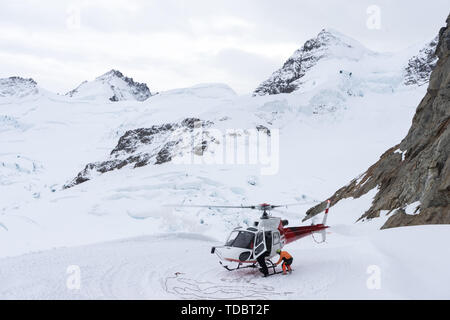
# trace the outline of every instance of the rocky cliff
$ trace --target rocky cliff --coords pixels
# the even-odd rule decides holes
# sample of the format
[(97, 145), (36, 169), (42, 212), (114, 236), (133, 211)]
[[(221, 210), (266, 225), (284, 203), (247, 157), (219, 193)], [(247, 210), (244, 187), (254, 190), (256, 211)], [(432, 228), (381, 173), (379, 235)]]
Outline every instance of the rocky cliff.
[[(449, 159), (450, 147), (450, 14), (447, 20), (447, 26), (442, 28), (439, 33), (439, 40), (435, 52), (438, 58), (436, 65), (430, 77), (427, 93), (418, 106), (410, 129), (406, 137), (397, 145), (388, 150), (362, 175), (337, 191), (330, 198), (332, 206), (344, 198), (358, 198), (374, 188), (379, 189), (370, 207), (359, 219), (368, 219), (379, 217), (382, 211), (386, 212), (389, 218), (381, 228), (388, 228), (411, 225), (450, 223), (450, 163)], [(326, 205), (326, 201), (308, 210), (304, 220), (308, 219), (324, 210)]]

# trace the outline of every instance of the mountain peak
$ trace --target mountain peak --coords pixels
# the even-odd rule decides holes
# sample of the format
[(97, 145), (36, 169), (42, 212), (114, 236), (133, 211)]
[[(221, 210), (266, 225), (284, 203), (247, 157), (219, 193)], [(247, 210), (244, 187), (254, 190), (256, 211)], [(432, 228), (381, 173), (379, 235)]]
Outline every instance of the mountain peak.
[(305, 76), (306, 72), (317, 64), (321, 59), (334, 58), (345, 59), (353, 61), (358, 61), (366, 54), (372, 52), (357, 41), (331, 28), (321, 29), (317, 36), (308, 40), (297, 50), (291, 55), (281, 68), (273, 73), (270, 78), (259, 85), (254, 92), (254, 95), (260, 95), (284, 93), (289, 93), (298, 89), (301, 84), (300, 79)]
[(38, 93), (37, 82), (31, 78), (24, 78), (16, 76), (14, 76), (7, 78), (0, 78), (0, 97), (19, 97), (19, 98)]
[(351, 41), (356, 41), (339, 31), (333, 28), (327, 27), (328, 28), (324, 28), (319, 32), (317, 37), (328, 35), (330, 35), (337, 38), (346, 39), (351, 39)]
[(111, 70), (107, 72), (102, 75), (97, 77), (96, 80), (110, 79), (112, 77), (116, 77), (121, 79), (126, 78), (120, 71), (113, 69), (111, 69)]
[(124, 76), (122, 72), (112, 69), (98, 77), (93, 81), (85, 81), (82, 83), (75, 89), (67, 93), (66, 95), (83, 99), (92, 100), (99, 98), (106, 98), (112, 101), (132, 100), (143, 101), (147, 99), (152, 95), (147, 85), (143, 83), (136, 82), (131, 78)]
[(327, 45), (344, 45), (354, 47), (364, 47), (361, 43), (356, 40), (355, 39), (348, 36), (335, 29), (331, 28), (324, 28), (318, 33), (316, 37), (309, 40), (309, 41), (314, 40), (315, 40)]
[(324, 28), (318, 33), (316, 38), (325, 38), (329, 37), (340, 38), (349, 38), (343, 34), (335, 29), (331, 28)]

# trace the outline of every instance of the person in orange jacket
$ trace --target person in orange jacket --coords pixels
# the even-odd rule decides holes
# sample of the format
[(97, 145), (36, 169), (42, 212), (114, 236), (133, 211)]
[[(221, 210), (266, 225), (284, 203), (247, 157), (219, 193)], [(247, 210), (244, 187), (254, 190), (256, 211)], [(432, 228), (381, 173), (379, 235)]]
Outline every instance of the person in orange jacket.
[(279, 249), (276, 251), (280, 256), (279, 260), (274, 264), (277, 265), (282, 261), (283, 261), (282, 265), (283, 273), (285, 276), (287, 274), (286, 269), (286, 267), (290, 274), (292, 271), (290, 264), (291, 265), (293, 261), (293, 257), (286, 251), (282, 251)]

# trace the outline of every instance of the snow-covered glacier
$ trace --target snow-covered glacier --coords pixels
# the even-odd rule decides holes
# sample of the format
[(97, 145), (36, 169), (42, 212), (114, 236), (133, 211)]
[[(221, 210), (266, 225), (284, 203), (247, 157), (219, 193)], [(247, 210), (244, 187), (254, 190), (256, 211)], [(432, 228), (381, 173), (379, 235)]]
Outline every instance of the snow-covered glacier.
[[(258, 216), (254, 212), (245, 210), (174, 208), (169, 204), (242, 204), (306, 202), (281, 214), (294, 225), (299, 225), (310, 204), (323, 199), (347, 181), (361, 173), (389, 147), (399, 142), (407, 132), (416, 108), (426, 90), (425, 86), (405, 84), (405, 70), (414, 55), (424, 52), (376, 53), (335, 30), (325, 29), (314, 39), (307, 41), (285, 64), (251, 94), (238, 95), (226, 84), (213, 83), (152, 93), (146, 84), (138, 83), (115, 69), (83, 84), (63, 96), (41, 88), (35, 80), (16, 77), (0, 79), (0, 196), (0, 298), (207, 298), (248, 299), (351, 298), (403, 298), (446, 297), (444, 290), (431, 291), (437, 277), (419, 277), (417, 290), (407, 285), (408, 277), (437, 264), (428, 244), (438, 251), (447, 250), (441, 240), (448, 231), (446, 226), (379, 231), (385, 217), (354, 223), (370, 205), (373, 194), (333, 207), (328, 221), (331, 226), (328, 243), (319, 246), (309, 238), (294, 244), (288, 249), (299, 260), (291, 279), (261, 280), (252, 271), (231, 275), (223, 270), (209, 253), (210, 246), (222, 242), (229, 231), (238, 225), (250, 225)], [(202, 159), (224, 150), (227, 139), (243, 137), (254, 131), (278, 144), (278, 171), (261, 176), (261, 168), (268, 164), (243, 162), (205, 163)], [(86, 279), (80, 292), (69, 292), (65, 286), (66, 267), (74, 264), (86, 269)], [(374, 264), (383, 267), (383, 291), (371, 291), (366, 289), (367, 266)], [(408, 274), (402, 274), (393, 261), (393, 254), (403, 261), (408, 259), (412, 243), (422, 252)], [(192, 134), (197, 127), (204, 130), (199, 145), (185, 143), (183, 136)], [(192, 154), (197, 161), (186, 163), (175, 161), (183, 154)], [(447, 262), (438, 265), (436, 274), (446, 274)], [(164, 255), (163, 249), (173, 251), (178, 261)], [(49, 286), (37, 280), (51, 278)], [(286, 287), (281, 291), (278, 281), (284, 281)], [(234, 290), (227, 290), (229, 283), (234, 283)], [(426, 241), (419, 241), (415, 231)]]

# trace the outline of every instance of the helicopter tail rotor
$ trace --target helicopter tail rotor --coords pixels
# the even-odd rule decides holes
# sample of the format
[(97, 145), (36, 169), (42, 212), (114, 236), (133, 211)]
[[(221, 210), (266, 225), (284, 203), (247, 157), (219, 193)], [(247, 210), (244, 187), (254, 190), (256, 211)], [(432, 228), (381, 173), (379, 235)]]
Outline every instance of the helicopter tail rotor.
[[(327, 219), (330, 205), (331, 201), (329, 200), (327, 200), (327, 204), (324, 215), (322, 223), (323, 226), (326, 226)], [(320, 230), (322, 238), (322, 242), (325, 242), (326, 240), (326, 229)]]
[(331, 202), (330, 200), (327, 200), (327, 205), (325, 211), (325, 212), (322, 223), (324, 225), (326, 225), (328, 214)]

